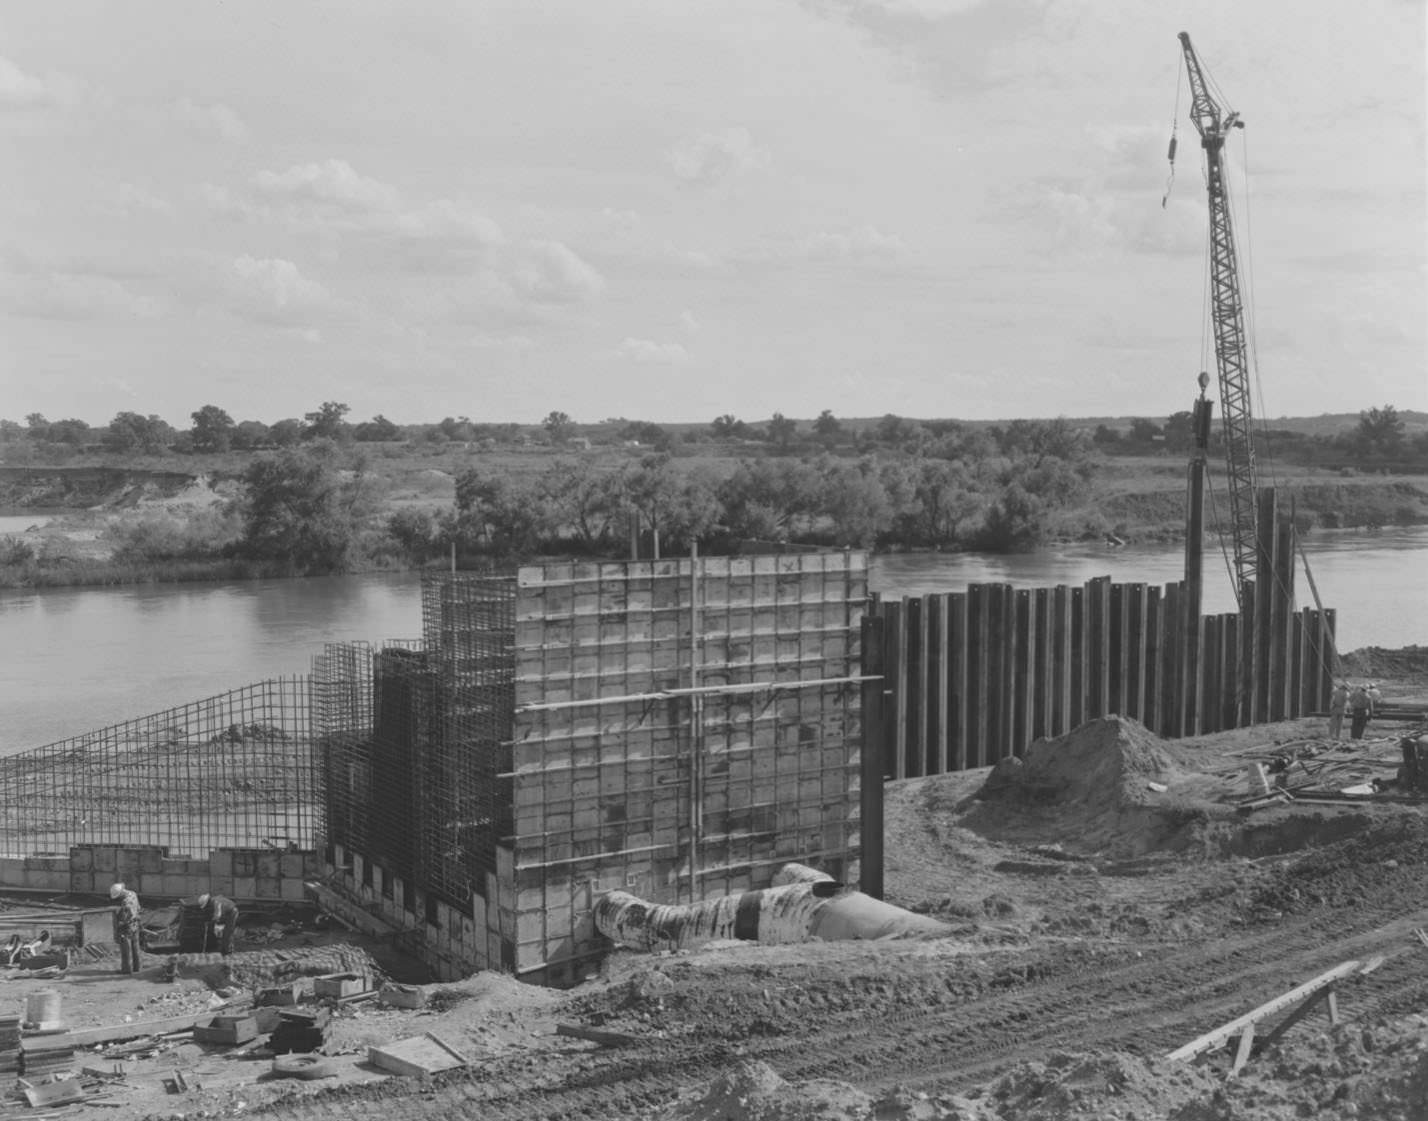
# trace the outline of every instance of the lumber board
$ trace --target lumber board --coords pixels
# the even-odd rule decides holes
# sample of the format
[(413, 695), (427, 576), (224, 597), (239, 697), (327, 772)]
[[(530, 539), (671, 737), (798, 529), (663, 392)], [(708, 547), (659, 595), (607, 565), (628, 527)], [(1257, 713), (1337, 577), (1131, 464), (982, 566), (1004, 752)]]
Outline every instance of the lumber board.
[[(83, 1047), (99, 1043), (132, 1039), (175, 1032), (181, 1032), (212, 1021), (217, 1011), (211, 1009), (203, 1012), (161, 1019), (70, 1031), (64, 1038), (66, 1046)], [(28, 1046), (29, 1037), (21, 1040), (21, 1051), (35, 1051), (45, 1049), (41, 1046)], [(47, 1042), (53, 1047), (54, 1037), (45, 1037)]]
[(1354, 959), (1346, 961), (1243, 1015), (1195, 1039), (1165, 1056), (1168, 1061), (1184, 1061), (1224, 1042), (1264, 1017), (1318, 992), (1327, 986), (1365, 967), (1365, 962)]

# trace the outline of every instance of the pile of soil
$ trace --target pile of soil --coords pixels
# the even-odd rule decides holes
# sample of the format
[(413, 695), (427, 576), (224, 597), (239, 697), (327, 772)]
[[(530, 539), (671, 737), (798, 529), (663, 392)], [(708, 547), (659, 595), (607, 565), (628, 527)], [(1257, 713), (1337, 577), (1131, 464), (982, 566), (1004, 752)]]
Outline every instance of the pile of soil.
[(1389, 649), (1373, 646), (1359, 649), (1342, 656), (1342, 669), (1345, 676), (1378, 680), (1388, 678), (1398, 682), (1420, 684), (1428, 683), (1428, 647), (1412, 645), (1397, 649)]
[(1084, 850), (1100, 850), (1117, 857), (1135, 856), (1157, 849), (1182, 849), (1192, 844), (1192, 827), (1232, 812), (1204, 796), (1223, 784), (1197, 772), (1184, 750), (1166, 742), (1134, 720), (1114, 715), (1091, 720), (1063, 736), (1033, 741), (1022, 758), (1008, 757), (994, 766), (977, 795), (981, 805), (966, 815), (965, 827), (992, 834), (1011, 820), (1055, 822), (1067, 841)]

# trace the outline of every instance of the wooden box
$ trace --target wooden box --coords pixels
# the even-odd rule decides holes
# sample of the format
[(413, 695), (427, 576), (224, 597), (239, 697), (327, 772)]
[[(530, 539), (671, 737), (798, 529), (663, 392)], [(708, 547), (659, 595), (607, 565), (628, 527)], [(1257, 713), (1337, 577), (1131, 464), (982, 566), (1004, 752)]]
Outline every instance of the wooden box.
[(315, 997), (332, 997), (341, 998), (355, 995), (368, 991), (369, 983), (365, 976), (352, 973), (339, 973), (320, 976), (313, 980), (313, 993)]
[(426, 1003), (426, 992), (421, 987), (396, 984), (388, 984), (383, 986), (378, 995), (379, 1004), (389, 1006), (416, 1009), (424, 1007)]
[(236, 1017), (232, 1016), (218, 1016), (207, 1026), (196, 1026), (193, 1030), (193, 1036), (196, 1042), (201, 1042), (234, 1045), (250, 1041), (258, 1036), (259, 1032), (256, 1020), (251, 1016)]

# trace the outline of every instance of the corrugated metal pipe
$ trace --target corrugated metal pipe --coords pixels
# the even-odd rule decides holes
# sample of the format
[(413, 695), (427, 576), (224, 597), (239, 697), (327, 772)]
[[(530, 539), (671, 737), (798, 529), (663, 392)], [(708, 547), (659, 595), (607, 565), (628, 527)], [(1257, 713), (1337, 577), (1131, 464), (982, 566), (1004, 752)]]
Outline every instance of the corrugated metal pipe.
[(669, 905), (649, 903), (621, 890), (607, 893), (597, 901), (594, 916), (597, 929), (617, 944), (641, 950), (685, 949), (720, 940), (745, 940), (768, 944), (803, 942), (813, 939), (836, 940), (947, 936), (951, 927), (844, 887), (824, 873), (800, 864), (789, 864), (776, 873), (773, 887), (689, 904)]

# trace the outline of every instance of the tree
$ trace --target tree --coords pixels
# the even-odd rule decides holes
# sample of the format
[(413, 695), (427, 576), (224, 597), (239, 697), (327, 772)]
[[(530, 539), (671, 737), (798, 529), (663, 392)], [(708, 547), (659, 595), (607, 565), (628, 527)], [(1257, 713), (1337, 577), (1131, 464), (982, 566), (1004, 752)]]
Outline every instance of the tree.
[(107, 427), (104, 443), (112, 449), (123, 452), (141, 451), (150, 454), (162, 454), (173, 437), (173, 428), (156, 415), (151, 414), (147, 417), (128, 411), (116, 415)]
[[(269, 443), (271, 438), (269, 426), (257, 420), (245, 420), (236, 425), (231, 434), (231, 446), (236, 449), (249, 450), (261, 447)], [(293, 421), (294, 426), (298, 423)]]
[(51, 442), (64, 444), (77, 448), (82, 446), (90, 439), (91, 429), (87, 422), (75, 417), (49, 423), (46, 439)]
[(1161, 434), (1161, 428), (1148, 418), (1132, 418), (1128, 439), (1134, 443), (1147, 445), (1152, 443), (1155, 437)]
[(839, 544), (855, 546), (871, 546), (893, 525), (895, 509), (876, 469), (876, 461), (870, 457), (855, 463), (840, 461), (824, 454), (812, 467), (820, 480), (819, 512), (830, 521), (835, 541)]
[(243, 475), (244, 491), (238, 502), (244, 523), (240, 549), (247, 556), (280, 564), (286, 570), (303, 574), (343, 572), (349, 568), (356, 557), (361, 534), (373, 512), (375, 496), (369, 477), (360, 472), (346, 478), (336, 469), (331, 442), (324, 441), (256, 458)]
[(35, 412), (26, 415), (25, 420), (29, 437), (36, 440), (48, 440), (49, 423), (42, 413)]
[(710, 433), (715, 440), (725, 441), (744, 438), (747, 433), (747, 425), (731, 414), (725, 414), (715, 418), (710, 427)]
[(341, 441), (351, 438), (350, 427), (343, 418), (351, 410), (347, 404), (332, 401), (323, 403), (317, 411), (304, 414), (304, 419), (307, 423), (302, 432), (302, 438), (306, 440), (323, 438)]
[(813, 469), (806, 463), (781, 458), (742, 461), (731, 476), (718, 486), (717, 495), (723, 511), (723, 523), (732, 535), (746, 539), (778, 541), (788, 540), (819, 506), (820, 481)]
[(1194, 414), (1188, 410), (1182, 410), (1168, 417), (1163, 429), (1167, 449), (1176, 452), (1184, 452), (1189, 450), (1194, 440)]
[(842, 427), (840, 423), (829, 409), (824, 409), (813, 423), (813, 431), (820, 441), (826, 446), (831, 446), (837, 442), (842, 435)]
[(1103, 424), (1098, 424), (1092, 438), (1094, 443), (1098, 445), (1107, 445), (1120, 443), (1122, 439), (1120, 431)]
[(354, 438), (360, 442), (378, 442), (395, 440), (400, 438), (401, 432), (398, 426), (379, 413), (370, 421), (358, 424), (354, 431)]
[(642, 527), (658, 532), (662, 542), (672, 547), (686, 547), (709, 531), (717, 519), (718, 507), (713, 485), (702, 475), (681, 476), (667, 454), (644, 456), (637, 466), (625, 468), (621, 476), (622, 497), (627, 507), (639, 515)]
[(471, 547), (484, 546), (494, 553), (521, 555), (533, 552), (549, 528), (546, 503), (537, 485), (527, 478), (471, 468), (459, 474), (455, 482), (456, 497), (454, 517), (447, 530), (457, 541)]
[(797, 423), (779, 413), (774, 413), (767, 426), (767, 436), (770, 442), (781, 450), (788, 450), (796, 438), (797, 432)]
[(276, 447), (283, 448), (295, 446), (303, 437), (304, 428), (302, 422), (294, 418), (285, 418), (274, 423), (268, 430), (268, 441)]
[(979, 544), (988, 550), (1000, 552), (1020, 552), (1032, 550), (1041, 542), (1045, 534), (1044, 506), (1041, 500), (1015, 483), (1010, 484), (989, 509)]
[(1375, 407), (1360, 413), (1358, 424), (1354, 432), (1354, 441), (1361, 451), (1368, 454), (1388, 454), (1398, 451), (1404, 442), (1405, 424), (1394, 406), (1386, 405), (1381, 408)]
[(552, 521), (558, 532), (572, 530), (585, 550), (595, 551), (607, 546), (614, 538), (624, 509), (622, 484), (618, 474), (612, 471), (592, 472), (573, 462), (557, 463), (541, 475), (542, 494), (549, 500)]
[(193, 421), (191, 432), (193, 451), (202, 453), (209, 452), (219, 453), (227, 451), (232, 444), (235, 423), (230, 415), (220, 407), (209, 404), (190, 414)]
[(561, 411), (551, 411), (542, 422), (550, 442), (557, 445), (563, 444), (572, 436), (574, 429), (574, 423), (569, 415)]
[(641, 421), (631, 421), (623, 424), (617, 433), (619, 439), (661, 451), (668, 450), (672, 441), (669, 434), (660, 426), (651, 422)]

